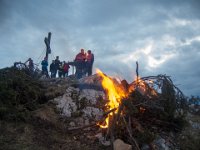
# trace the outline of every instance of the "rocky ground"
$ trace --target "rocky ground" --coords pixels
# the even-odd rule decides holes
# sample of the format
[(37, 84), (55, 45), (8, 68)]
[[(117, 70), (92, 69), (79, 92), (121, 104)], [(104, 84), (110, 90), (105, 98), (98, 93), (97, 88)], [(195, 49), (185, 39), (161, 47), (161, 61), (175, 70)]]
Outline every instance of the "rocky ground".
[[(34, 80), (25, 74), (19, 71), (10, 69), (0, 70), (0, 105), (0, 149), (35, 149), (39, 150), (48, 149), (60, 149), (75, 150), (82, 149), (86, 150), (103, 149), (113, 149), (108, 140), (103, 137), (102, 133), (102, 129), (95, 125), (95, 122), (100, 119), (104, 112), (103, 108), (105, 104), (102, 100), (105, 99), (105, 94), (103, 91), (99, 77), (95, 75), (77, 80), (72, 77), (63, 79), (46, 79)], [(188, 113), (186, 118), (187, 122), (181, 132), (161, 131), (155, 135), (151, 143), (143, 143), (139, 148), (145, 150), (150, 149), (168, 150), (169, 149), (188, 149), (195, 150), (199, 149), (200, 133), (200, 116), (197, 114)], [(121, 146), (123, 146), (122, 141), (116, 140), (114, 148), (117, 149), (122, 149)], [(130, 149), (130, 145), (125, 145), (125, 149)], [(136, 149), (133, 146), (132, 149)]]

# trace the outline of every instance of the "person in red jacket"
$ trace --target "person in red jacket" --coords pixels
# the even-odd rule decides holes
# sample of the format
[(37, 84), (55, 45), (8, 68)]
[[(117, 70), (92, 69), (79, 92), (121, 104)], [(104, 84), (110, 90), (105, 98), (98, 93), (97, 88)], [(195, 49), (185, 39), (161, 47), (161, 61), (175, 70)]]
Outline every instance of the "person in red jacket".
[(92, 68), (94, 60), (94, 54), (90, 51), (92, 50), (88, 50), (87, 52), (86, 61), (87, 72), (88, 76), (92, 75)]
[(76, 61), (80, 61), (81, 62), (85, 61), (86, 57), (86, 55), (83, 48), (82, 50), (81, 48), (81, 52), (76, 55), (75, 60)]
[(69, 68), (70, 68), (69, 64), (64, 61), (63, 64), (63, 77), (67, 77), (68, 76)]
[(86, 64), (85, 59), (86, 61), (86, 55), (83, 48), (82, 50), (81, 48), (81, 52), (77, 54), (74, 61), (76, 63), (75, 67), (76, 65), (76, 73), (75, 74), (78, 79), (80, 79), (85, 73)]

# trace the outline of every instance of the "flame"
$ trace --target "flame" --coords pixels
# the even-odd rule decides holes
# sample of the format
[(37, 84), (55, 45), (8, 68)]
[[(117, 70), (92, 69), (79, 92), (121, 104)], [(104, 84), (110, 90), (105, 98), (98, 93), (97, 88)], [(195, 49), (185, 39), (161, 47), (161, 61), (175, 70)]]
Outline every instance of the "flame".
[(146, 96), (152, 97), (151, 96), (151, 95), (156, 96), (157, 96), (157, 93), (153, 86), (154, 82), (155, 81), (151, 80), (146, 81), (146, 82), (139, 77), (135, 78), (135, 84), (131, 85), (128, 90), (129, 90), (129, 93), (132, 92), (137, 89), (138, 91), (139, 89), (140, 93), (144, 95), (145, 94), (149, 93), (151, 94)]
[[(111, 110), (115, 108), (117, 109), (113, 112), (116, 113), (117, 113), (119, 105), (120, 105), (121, 101), (121, 99), (127, 96), (127, 94), (121, 87), (116, 85), (113, 80), (112, 80), (101, 72), (101, 71), (97, 69), (97, 71), (95, 71), (99, 74), (98, 75), (102, 77), (102, 85), (105, 90), (106, 90), (108, 98), (108, 103), (106, 104), (107, 110), (105, 111), (107, 111)], [(98, 124), (101, 128), (107, 128), (109, 123), (110, 118), (112, 117), (112, 113), (110, 113), (105, 120), (104, 125)]]
[[(108, 128), (110, 120), (112, 119), (113, 114), (115, 114), (118, 112), (119, 106), (121, 103), (122, 99), (127, 97), (129, 93), (130, 93), (137, 89), (138, 91), (139, 89), (140, 93), (144, 95), (145, 94), (149, 92), (146, 90), (150, 90), (150, 93), (153, 95), (156, 95), (156, 91), (151, 87), (148, 85), (150, 84), (153, 84), (153, 81), (149, 81), (149, 84), (148, 83), (147, 83), (139, 77), (138, 76), (136, 80), (135, 78), (135, 83), (137, 84), (132, 84), (127, 91), (122, 87), (122, 85), (108, 77), (102, 72), (98, 69), (96, 71), (99, 76), (102, 77), (102, 85), (106, 93), (108, 100), (108, 101), (105, 106), (106, 106), (106, 110), (107, 112), (113, 109), (115, 109), (115, 111), (111, 113), (110, 112), (103, 123), (99, 123), (96, 125), (98, 125), (102, 128)], [(143, 113), (145, 112), (145, 108), (140, 107), (140, 112)], [(147, 95), (147, 96), (151, 96), (151, 95)]]
[(145, 93), (147, 88), (146, 86), (147, 86), (145, 82), (146, 81), (143, 81), (140, 77), (136, 77), (138, 78), (135, 78), (135, 84), (133, 84), (129, 87), (128, 91), (129, 89), (129, 93), (134, 91), (135, 89), (136, 91), (136, 87), (141, 93)]

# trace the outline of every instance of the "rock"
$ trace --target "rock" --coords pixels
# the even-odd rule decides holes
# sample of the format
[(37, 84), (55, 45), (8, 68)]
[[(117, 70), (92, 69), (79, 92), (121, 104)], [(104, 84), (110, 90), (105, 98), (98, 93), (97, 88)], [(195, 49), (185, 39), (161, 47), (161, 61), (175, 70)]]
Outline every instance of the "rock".
[(75, 112), (77, 109), (76, 103), (74, 102), (73, 102), (72, 98), (65, 95), (62, 96), (64, 97), (59, 97), (54, 99), (58, 104), (57, 106), (60, 110), (62, 115), (69, 117), (71, 117), (72, 112)]
[(132, 150), (132, 146), (123, 142), (122, 140), (118, 139), (116, 139), (113, 144), (114, 148), (114, 150)]
[(141, 150), (149, 150), (150, 148), (150, 146), (146, 144), (142, 146)]
[(169, 150), (169, 146), (167, 144), (166, 140), (160, 137), (156, 138), (158, 139), (155, 139), (153, 143), (154, 143), (159, 150)]
[[(65, 90), (63, 95), (56, 98), (54, 98), (53, 102), (57, 104), (56, 105), (60, 112), (62, 116), (66, 117), (70, 117), (72, 122), (70, 122), (69, 126), (73, 127), (76, 126), (82, 126), (91, 124), (91, 121), (93, 121), (101, 119), (103, 114), (103, 110), (99, 108), (96, 108), (100, 105), (98, 105), (98, 101), (100, 97), (104, 99), (105, 99), (105, 95), (103, 91), (96, 90), (92, 89), (80, 89), (76, 87), (70, 86)], [(100, 140), (103, 145), (109, 145), (109, 143), (103, 139)], [(83, 129), (86, 130), (90, 130), (90, 128), (86, 128), (88, 129)]]
[(105, 99), (105, 95), (103, 91), (99, 91), (91, 89), (83, 89), (80, 93), (79, 99), (86, 98), (87, 99), (89, 104), (94, 105), (96, 104), (97, 100), (97, 98), (101, 96), (104, 100)]
[(81, 117), (79, 117), (75, 119), (75, 122), (78, 124), (76, 125), (83, 126), (84, 124), (84, 119)]
[(97, 138), (98, 138), (100, 143), (105, 146), (110, 146), (111, 143), (109, 142), (111, 141), (107, 141), (102, 135), (102, 133), (98, 133), (98, 134), (94, 136)]
[(95, 137), (100, 138), (102, 137), (102, 133), (99, 133), (95, 135)]
[(86, 107), (86, 108), (82, 110), (84, 114), (82, 115), (86, 118), (89, 118), (98, 120), (103, 114), (103, 111), (97, 108), (93, 107)]
[[(100, 109), (95, 107), (97, 102), (97, 99), (100, 97), (105, 98), (105, 95), (103, 91), (99, 91), (92, 89), (85, 89), (81, 90), (78, 88), (72, 87), (68, 87), (66, 90), (66, 91), (63, 96), (55, 98), (54, 100), (57, 104), (57, 109), (58, 107), (62, 115), (68, 117), (72, 117), (72, 115), (77, 114), (76, 116), (81, 116), (85, 118), (83, 119), (94, 119), (98, 120), (103, 114), (103, 111)], [(82, 124), (82, 123), (83, 122), (79, 123)]]
[(196, 122), (192, 122), (192, 120), (190, 123), (193, 129), (195, 129), (199, 130), (200, 128), (200, 123)]
[(106, 139), (102, 137), (100, 138), (99, 139), (100, 143), (105, 146), (110, 146), (111, 145), (110, 141), (104, 140)]
[(74, 128), (75, 124), (74, 122), (70, 122), (69, 124), (72, 128), (73, 126)]
[(92, 75), (88, 77), (86, 77), (79, 79), (79, 82), (81, 83), (94, 84), (102, 86), (101, 85), (101, 81), (102, 81), (101, 77), (96, 74)]
[(85, 125), (89, 125), (90, 124), (88, 119), (87, 118), (84, 122)]

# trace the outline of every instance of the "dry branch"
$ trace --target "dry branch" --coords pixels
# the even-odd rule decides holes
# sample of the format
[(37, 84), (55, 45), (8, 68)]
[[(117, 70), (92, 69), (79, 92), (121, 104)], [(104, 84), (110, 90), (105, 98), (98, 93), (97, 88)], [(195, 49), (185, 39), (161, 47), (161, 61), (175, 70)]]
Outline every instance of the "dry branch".
[(137, 142), (133, 136), (132, 137), (132, 133), (131, 130), (126, 121), (123, 115), (122, 117), (124, 122), (128, 133), (130, 138), (131, 138), (131, 141), (132, 145), (135, 145), (137, 149), (138, 150), (140, 150), (139, 146)]

